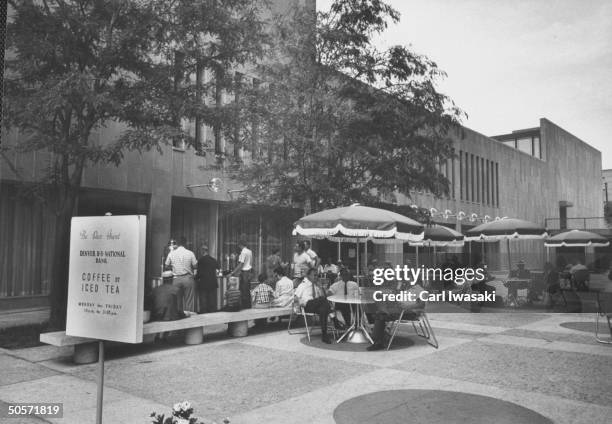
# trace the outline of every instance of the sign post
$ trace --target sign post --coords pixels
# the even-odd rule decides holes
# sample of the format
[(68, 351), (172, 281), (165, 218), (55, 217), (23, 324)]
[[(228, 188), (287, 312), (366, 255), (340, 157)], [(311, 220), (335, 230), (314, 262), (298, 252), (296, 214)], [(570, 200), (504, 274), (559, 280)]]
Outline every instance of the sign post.
[(104, 368), (104, 340), (128, 343), (141, 343), (143, 327), (144, 280), (146, 216), (142, 215), (125, 216), (72, 217), (71, 231), (67, 321), (66, 335), (98, 339), (99, 360), (96, 423), (102, 424)]

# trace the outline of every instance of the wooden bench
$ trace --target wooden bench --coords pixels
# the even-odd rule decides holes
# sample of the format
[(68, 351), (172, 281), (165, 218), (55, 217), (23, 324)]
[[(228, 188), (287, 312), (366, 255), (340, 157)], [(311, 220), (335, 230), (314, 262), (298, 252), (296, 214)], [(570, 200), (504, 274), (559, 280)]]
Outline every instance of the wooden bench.
[[(191, 345), (203, 343), (203, 327), (228, 323), (230, 334), (235, 337), (242, 337), (248, 334), (248, 320), (263, 319), (272, 317), (287, 316), (291, 314), (292, 307), (281, 308), (248, 309), (237, 312), (218, 312), (194, 315), (184, 319), (173, 321), (154, 321), (143, 324), (143, 336), (172, 331), (185, 330), (185, 343)], [(98, 360), (98, 345), (97, 340), (66, 335), (65, 331), (40, 333), (40, 342), (56, 346), (75, 346), (73, 361), (78, 364), (92, 363)]]

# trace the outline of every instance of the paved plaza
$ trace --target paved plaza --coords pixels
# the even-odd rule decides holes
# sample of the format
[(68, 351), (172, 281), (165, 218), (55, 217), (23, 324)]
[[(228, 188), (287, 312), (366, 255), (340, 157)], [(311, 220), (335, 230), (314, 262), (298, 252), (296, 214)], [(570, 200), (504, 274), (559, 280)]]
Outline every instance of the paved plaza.
[[(462, 422), (469, 423), (607, 423), (612, 415), (612, 347), (596, 343), (593, 336), (594, 314), (499, 313), (464, 314), (431, 313), (430, 318), (440, 344), (436, 350), (406, 327), (390, 351), (367, 352), (364, 345), (326, 346), (316, 336), (310, 345), (303, 335), (289, 335), (283, 324), (271, 324), (266, 330), (253, 330), (247, 338), (228, 338), (222, 326), (206, 329), (205, 344), (185, 347), (178, 336), (166, 345), (117, 346), (109, 350), (106, 369), (104, 422), (148, 423), (150, 412), (168, 413), (175, 402), (189, 400), (198, 416), (219, 421), (228, 416), (232, 423), (339, 423)], [(26, 422), (89, 423), (95, 420), (97, 364), (75, 366), (70, 360), (71, 348), (42, 347), (0, 351), (0, 407), (9, 402), (64, 402), (64, 418), (47, 421), (36, 418), (6, 422)]]

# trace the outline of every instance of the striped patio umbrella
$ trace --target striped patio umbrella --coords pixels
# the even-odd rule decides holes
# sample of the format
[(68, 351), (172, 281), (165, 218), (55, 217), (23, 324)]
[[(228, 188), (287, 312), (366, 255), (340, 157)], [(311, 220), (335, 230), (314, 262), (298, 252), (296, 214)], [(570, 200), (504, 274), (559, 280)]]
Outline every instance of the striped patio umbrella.
[(548, 235), (544, 227), (529, 221), (515, 218), (505, 218), (481, 224), (467, 231), (465, 241), (486, 241), (507, 240), (508, 262), (509, 269), (511, 269), (510, 244), (510, 239), (544, 239)]
[[(424, 231), (424, 226), (415, 220), (388, 210), (363, 206), (357, 203), (347, 207), (343, 207), (326, 210), (305, 216), (294, 223), (293, 235), (299, 235), (316, 238), (324, 238), (334, 241), (350, 241), (356, 243), (358, 252), (360, 242), (372, 241), (376, 243), (411, 242), (418, 242), (423, 239)], [(359, 274), (359, 254), (357, 253), (357, 274)], [(367, 243), (366, 245), (365, 260), (367, 265)]]
[(586, 231), (573, 229), (569, 231), (564, 232), (548, 238), (545, 242), (545, 247), (587, 247), (591, 246), (596, 247), (606, 247), (610, 244), (607, 238), (598, 234)]

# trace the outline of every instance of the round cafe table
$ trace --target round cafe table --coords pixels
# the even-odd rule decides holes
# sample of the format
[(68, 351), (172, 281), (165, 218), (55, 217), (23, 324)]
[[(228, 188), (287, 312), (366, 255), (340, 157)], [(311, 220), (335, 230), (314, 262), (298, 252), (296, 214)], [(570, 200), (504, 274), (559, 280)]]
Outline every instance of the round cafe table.
[(351, 324), (345, 332), (337, 341), (339, 343), (345, 338), (350, 343), (365, 343), (369, 341), (373, 345), (373, 341), (369, 334), (369, 330), (366, 326), (365, 319), (365, 314), (363, 309), (363, 305), (375, 303), (375, 301), (370, 297), (368, 298), (362, 295), (360, 296), (358, 292), (354, 292), (346, 295), (333, 295), (326, 298), (330, 301), (337, 303), (349, 304), (351, 308)]

